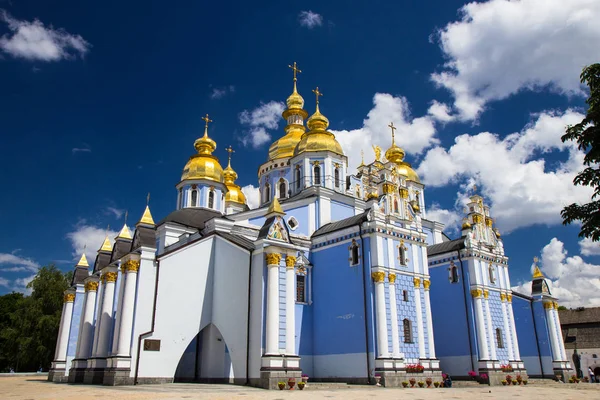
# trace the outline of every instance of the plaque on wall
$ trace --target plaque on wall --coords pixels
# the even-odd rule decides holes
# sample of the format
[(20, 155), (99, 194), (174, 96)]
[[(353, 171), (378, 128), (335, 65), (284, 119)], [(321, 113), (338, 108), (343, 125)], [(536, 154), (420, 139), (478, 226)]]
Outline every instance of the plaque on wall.
[(160, 351), (160, 340), (152, 339), (145, 339), (144, 342), (144, 351)]

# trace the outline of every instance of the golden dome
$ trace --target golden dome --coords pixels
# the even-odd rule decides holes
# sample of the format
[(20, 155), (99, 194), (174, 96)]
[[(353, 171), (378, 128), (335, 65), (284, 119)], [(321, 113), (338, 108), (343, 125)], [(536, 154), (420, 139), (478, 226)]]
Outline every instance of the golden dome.
[(471, 225), (467, 219), (466, 218), (463, 222), (462, 227), (463, 230), (467, 229), (471, 229)]
[(225, 150), (229, 152), (229, 156), (228, 165), (223, 172), (224, 182), (228, 190), (225, 196), (225, 202), (233, 202), (246, 205), (246, 199), (244, 194), (239, 186), (235, 182), (238, 176), (231, 166), (231, 155), (234, 151), (230, 146)]
[(181, 180), (192, 179), (205, 179), (217, 182), (223, 182), (223, 170), (217, 158), (211, 154), (216, 150), (216, 142), (208, 137), (208, 123), (212, 121), (208, 118), (208, 113), (203, 119), (206, 123), (203, 137), (198, 139), (194, 142), (194, 146), (198, 153), (198, 154), (191, 156), (184, 168), (182, 175)]
[(411, 166), (410, 163), (402, 161), (403, 162), (398, 163), (397, 171), (399, 175), (404, 175), (407, 179), (408, 180), (420, 183), (420, 180), (418, 175)]
[(320, 113), (319, 107), (318, 96), (322, 95), (319, 91), (317, 86), (317, 89), (313, 91), (317, 96), (316, 112), (308, 119), (307, 124), (309, 131), (303, 134), (300, 141), (294, 151), (294, 156), (304, 152), (308, 152), (329, 151), (340, 155), (344, 155), (344, 153), (341, 146), (333, 134), (327, 131), (329, 125), (329, 121), (324, 115)]
[(386, 151), (385, 156), (388, 161), (396, 163), (400, 163), (403, 161), (405, 154), (404, 150), (398, 146), (393, 143), (391, 147)]

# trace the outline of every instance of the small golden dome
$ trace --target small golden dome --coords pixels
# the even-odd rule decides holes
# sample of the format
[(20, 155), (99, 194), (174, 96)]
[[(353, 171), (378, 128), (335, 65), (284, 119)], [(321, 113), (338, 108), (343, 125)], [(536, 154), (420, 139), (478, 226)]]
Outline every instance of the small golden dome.
[(401, 163), (403, 161), (405, 154), (404, 150), (398, 146), (393, 143), (391, 147), (386, 151), (385, 156), (388, 161), (395, 163)]
[(302, 110), (304, 106), (304, 100), (302, 96), (297, 92), (296, 81), (294, 81), (294, 86), (293, 93), (288, 97), (286, 101), (287, 107), (290, 110)]
[(198, 139), (194, 142), (194, 146), (198, 153), (198, 154), (191, 156), (184, 168), (182, 175), (181, 180), (192, 179), (205, 179), (217, 182), (223, 182), (223, 170), (217, 158), (211, 154), (216, 150), (216, 142), (208, 137), (208, 123), (213, 121), (208, 118), (208, 113), (203, 119), (206, 123), (203, 137)]
[(398, 165), (397, 171), (399, 175), (404, 175), (407, 179), (408, 180), (420, 183), (420, 180), (418, 174), (412, 168), (410, 163), (402, 161), (396, 165)]
[(231, 166), (231, 155), (234, 151), (230, 146), (225, 150), (229, 152), (228, 165), (223, 172), (224, 182), (228, 190), (225, 196), (225, 202), (233, 202), (246, 205), (246, 199), (244, 194), (239, 186), (234, 182), (238, 177), (238, 175)]
[(317, 107), (315, 113), (308, 119), (307, 124), (309, 130), (314, 131), (326, 131), (329, 125), (329, 120), (322, 114), (320, 112), (319, 108), (317, 103)]
[(269, 151), (269, 160), (275, 160), (275, 159), (291, 157), (294, 155), (294, 150), (300, 141), (302, 136), (305, 132), (305, 129), (303, 125), (287, 125), (285, 128), (286, 134), (271, 144)]
[(467, 219), (464, 219), (462, 226), (463, 231), (464, 230), (467, 229), (471, 229), (472, 226), (471, 225)]

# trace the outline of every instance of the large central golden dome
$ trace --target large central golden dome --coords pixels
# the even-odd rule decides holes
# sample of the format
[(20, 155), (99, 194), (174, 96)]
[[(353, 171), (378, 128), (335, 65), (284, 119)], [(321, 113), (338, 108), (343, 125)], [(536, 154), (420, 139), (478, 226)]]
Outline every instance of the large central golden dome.
[(308, 119), (307, 124), (309, 131), (303, 134), (301, 139), (294, 151), (294, 156), (304, 152), (308, 152), (329, 151), (343, 156), (344, 154), (341, 146), (332, 133), (327, 131), (329, 125), (329, 121), (324, 115), (320, 113), (319, 107), (318, 96), (321, 95), (317, 87), (315, 91), (317, 98), (316, 112)]
[(208, 114), (203, 118), (206, 123), (203, 137), (198, 139), (194, 142), (194, 146), (198, 153), (190, 157), (183, 170), (181, 180), (192, 179), (204, 179), (223, 183), (223, 170), (217, 158), (212, 154), (216, 149), (216, 142), (208, 137), (208, 123), (213, 121), (208, 119)]

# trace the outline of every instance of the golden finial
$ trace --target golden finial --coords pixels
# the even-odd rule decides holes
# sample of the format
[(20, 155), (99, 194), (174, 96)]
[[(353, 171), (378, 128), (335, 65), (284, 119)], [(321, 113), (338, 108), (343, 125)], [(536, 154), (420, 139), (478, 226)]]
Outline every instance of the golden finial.
[(536, 255), (533, 260), (535, 268), (534, 267), (533, 278), (535, 279), (544, 278), (544, 276), (539, 267), (537, 264), (539, 261), (539, 259)]
[(236, 151), (232, 149), (231, 144), (229, 147), (225, 149), (229, 154), (228, 157), (228, 165), (229, 169), (231, 167), (230, 162), (231, 164), (231, 155)]
[(392, 145), (396, 144), (395, 143), (395, 130), (397, 129), (393, 124), (393, 122), (392, 122), (387, 126), (391, 128), (392, 134)]
[(319, 96), (323, 96), (324, 95), (320, 92), (318, 87), (317, 86), (315, 90), (312, 90), (313, 94), (314, 92), (316, 96), (316, 110), (319, 111)]
[(296, 83), (297, 81), (297, 73), (301, 73), (302, 72), (301, 70), (297, 68), (297, 65), (295, 61), (293, 64), (293, 65), (294, 66), (290, 65), (287, 66), (293, 70), (293, 77), (294, 87), (293, 92), (296, 93), (297, 91)]
[(360, 166), (364, 166), (364, 150), (361, 149), (361, 165), (360, 163), (359, 168)]
[(274, 197), (269, 207), (266, 215), (273, 214), (271, 213), (281, 214), (285, 214), (285, 213), (282, 209), (277, 197)]
[(112, 251), (112, 247), (110, 241), (108, 237), (108, 232), (110, 229), (110, 225), (107, 225), (107, 227), (105, 233), (105, 239), (99, 251)]
[(213, 120), (211, 120), (210, 121), (208, 113), (207, 115), (206, 113), (205, 117), (201, 117), (203, 118), (201, 119), (205, 121), (205, 128), (204, 137), (208, 137), (208, 124), (211, 122), (213, 122)]
[(150, 196), (150, 192), (148, 192), (147, 197), (147, 207), (149, 204)]
[(536, 255), (533, 259), (534, 262), (537, 266), (538, 261), (539, 263), (539, 259)]
[(128, 211), (126, 211), (125, 214), (125, 221), (123, 227), (119, 233), (117, 237), (118, 238), (130, 239), (132, 238), (131, 235), (129, 228), (127, 227), (127, 223)]
[(87, 259), (85, 255), (85, 251), (86, 247), (84, 244), (84, 248), (83, 253), (79, 261), (76, 265), (77, 266), (89, 267), (89, 265)]

